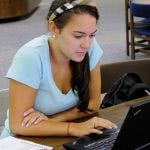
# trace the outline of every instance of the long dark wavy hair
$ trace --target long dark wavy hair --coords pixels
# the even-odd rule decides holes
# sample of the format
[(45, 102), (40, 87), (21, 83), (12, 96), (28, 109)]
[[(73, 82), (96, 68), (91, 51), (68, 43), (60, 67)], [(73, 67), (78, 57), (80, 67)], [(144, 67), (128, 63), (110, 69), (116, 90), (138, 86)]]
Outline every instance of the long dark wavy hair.
[[(89, 89), (90, 77), (89, 58), (88, 53), (87, 53), (84, 58), (81, 62), (76, 62), (71, 60), (70, 63), (71, 68), (72, 72), (71, 87), (75, 95), (76, 93), (79, 98), (79, 102), (77, 106), (77, 108), (82, 112), (92, 111), (88, 109), (89, 100), (90, 98)], [(98, 21), (99, 17), (98, 11), (96, 7), (87, 5), (83, 4), (85, 5), (77, 5), (73, 8), (69, 10), (65, 11), (61, 14), (57, 16), (53, 20), (58, 29), (62, 30), (65, 26), (70, 20), (73, 14), (88, 14), (96, 18), (96, 21)], [(67, 2), (72, 2), (75, 0), (54, 0), (52, 3), (47, 16), (47, 20), (49, 20), (50, 17), (57, 8), (61, 6)]]

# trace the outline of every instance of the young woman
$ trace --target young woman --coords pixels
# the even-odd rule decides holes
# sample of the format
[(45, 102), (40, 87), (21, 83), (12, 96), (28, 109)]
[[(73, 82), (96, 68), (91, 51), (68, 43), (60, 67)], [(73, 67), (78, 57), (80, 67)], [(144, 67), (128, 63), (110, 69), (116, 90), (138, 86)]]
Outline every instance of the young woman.
[(102, 54), (102, 51), (98, 45), (94, 37), (97, 30), (96, 26), (99, 16), (96, 6), (89, 0), (54, 0), (50, 8), (47, 19), (50, 33), (34, 39), (22, 47), (15, 56), (12, 64), (6, 76), (10, 79), (10, 85), (9, 89), (10, 95), (8, 118), (5, 123), (5, 127), (2, 133), (1, 137), (9, 135), (39, 136), (80, 136), (92, 133), (102, 134), (101, 128), (114, 128), (117, 126), (108, 120), (97, 117), (94, 117), (86, 121), (79, 123), (72, 122), (73, 120), (93, 114), (99, 110), (101, 85), (99, 60)]

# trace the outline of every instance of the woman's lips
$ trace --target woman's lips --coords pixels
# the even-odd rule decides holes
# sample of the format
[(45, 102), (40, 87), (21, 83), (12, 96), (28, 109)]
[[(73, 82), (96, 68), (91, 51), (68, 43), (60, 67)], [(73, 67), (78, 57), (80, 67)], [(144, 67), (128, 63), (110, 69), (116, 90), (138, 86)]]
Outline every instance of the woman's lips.
[(85, 55), (85, 52), (77, 52), (77, 54), (82, 56)]

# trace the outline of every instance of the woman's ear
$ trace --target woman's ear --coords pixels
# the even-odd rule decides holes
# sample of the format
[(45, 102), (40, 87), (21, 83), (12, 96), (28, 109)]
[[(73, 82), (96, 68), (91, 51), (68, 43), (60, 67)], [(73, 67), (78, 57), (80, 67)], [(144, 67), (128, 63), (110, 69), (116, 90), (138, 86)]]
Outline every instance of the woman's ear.
[(56, 36), (59, 32), (59, 30), (55, 24), (54, 21), (50, 21), (49, 24), (49, 30), (53, 36)]

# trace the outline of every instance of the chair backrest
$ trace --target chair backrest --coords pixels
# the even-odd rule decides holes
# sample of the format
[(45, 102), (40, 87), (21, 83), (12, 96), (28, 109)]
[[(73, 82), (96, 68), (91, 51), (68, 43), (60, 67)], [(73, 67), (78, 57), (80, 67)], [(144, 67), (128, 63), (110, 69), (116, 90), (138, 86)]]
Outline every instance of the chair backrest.
[(4, 122), (6, 118), (6, 113), (8, 108), (8, 104), (9, 98), (8, 90), (4, 90), (6, 91), (0, 91), (0, 126), (3, 126), (4, 124)]
[(130, 2), (130, 8), (131, 14), (132, 16), (146, 18), (150, 18), (150, 4), (139, 3), (135, 3), (137, 2), (133, 0)]
[(121, 77), (123, 74), (131, 72), (134, 72), (140, 75), (140, 76), (143, 80), (143, 82), (149, 85), (150, 85), (150, 68), (149, 70), (150, 63), (150, 59), (147, 59), (143, 60), (133, 60), (121, 62), (117, 62), (109, 64), (105, 64), (101, 65), (101, 76), (102, 88), (101, 92), (103, 93), (107, 92), (107, 91), (119, 77)]
[(128, 56), (129, 56), (130, 42), (129, 42), (130, 28), (130, 18), (129, 13), (130, 15), (129, 10), (129, 8), (130, 0), (125, 0), (125, 23), (126, 37), (126, 47), (127, 51), (126, 49), (127, 55)]

